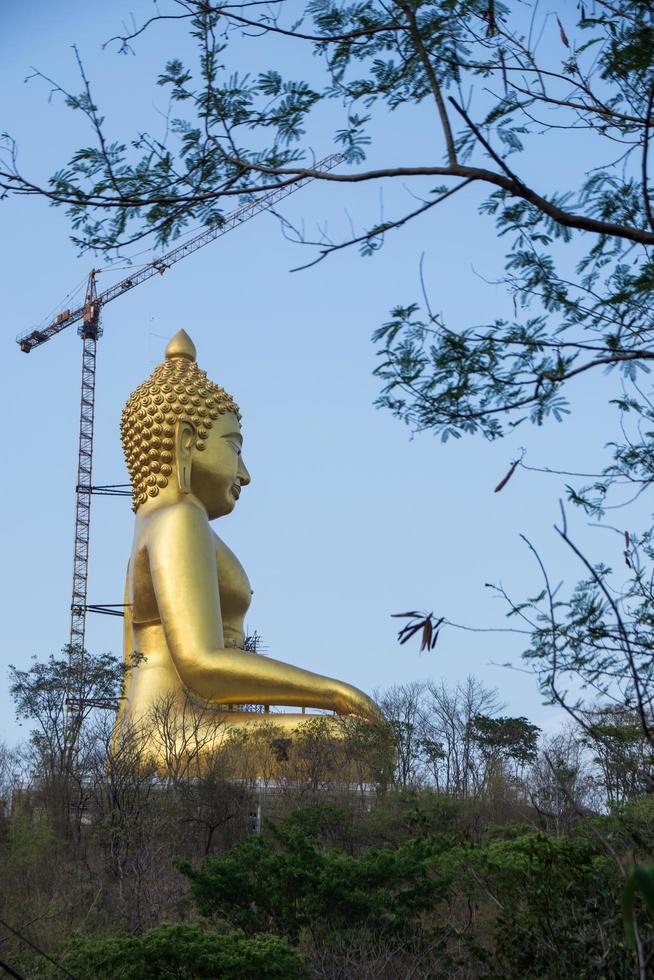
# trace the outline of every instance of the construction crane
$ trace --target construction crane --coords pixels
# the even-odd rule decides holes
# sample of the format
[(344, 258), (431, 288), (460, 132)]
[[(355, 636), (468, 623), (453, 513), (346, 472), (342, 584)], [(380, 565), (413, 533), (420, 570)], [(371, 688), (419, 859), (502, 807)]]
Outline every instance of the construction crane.
[[(69, 656), (83, 666), (87, 611), (91, 611), (122, 616), (119, 604), (87, 604), (87, 595), (91, 505), (91, 495), (96, 494), (129, 495), (125, 485), (92, 486), (97, 342), (101, 336), (100, 313), (104, 306), (156, 275), (162, 274), (178, 261), (232, 230), (261, 212), (269, 210), (278, 202), (310, 181), (313, 177), (303, 177), (294, 182), (272, 190), (228, 214), (219, 225), (209, 228), (150, 262), (99, 294), (96, 285), (97, 270), (92, 269), (89, 276), (83, 305), (73, 310), (66, 309), (44, 328), (36, 329), (15, 338), (22, 352), (29, 353), (75, 323), (83, 343), (78, 460), (76, 492), (73, 573)], [(333, 153), (316, 163), (315, 169), (325, 171), (333, 169), (346, 159), (342, 153)]]

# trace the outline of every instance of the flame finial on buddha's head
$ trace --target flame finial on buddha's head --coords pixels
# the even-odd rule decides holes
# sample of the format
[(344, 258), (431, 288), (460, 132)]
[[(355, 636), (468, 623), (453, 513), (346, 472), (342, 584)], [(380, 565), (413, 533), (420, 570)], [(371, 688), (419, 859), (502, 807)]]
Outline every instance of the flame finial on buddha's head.
[(197, 355), (196, 349), (192, 340), (185, 330), (181, 329), (178, 333), (173, 336), (167, 345), (165, 351), (166, 360), (178, 358), (184, 358), (191, 361), (196, 361)]

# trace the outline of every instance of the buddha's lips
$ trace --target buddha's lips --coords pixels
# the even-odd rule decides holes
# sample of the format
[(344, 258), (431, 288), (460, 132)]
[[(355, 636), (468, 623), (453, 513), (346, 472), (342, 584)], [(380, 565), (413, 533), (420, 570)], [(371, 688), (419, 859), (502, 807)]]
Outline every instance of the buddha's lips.
[(240, 486), (236, 484), (235, 484), (231, 486), (231, 492), (237, 500), (240, 496)]

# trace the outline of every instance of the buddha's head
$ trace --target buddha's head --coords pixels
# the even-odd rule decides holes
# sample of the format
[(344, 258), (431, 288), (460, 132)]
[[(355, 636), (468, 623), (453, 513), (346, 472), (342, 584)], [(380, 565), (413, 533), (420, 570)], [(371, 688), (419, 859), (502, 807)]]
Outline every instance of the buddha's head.
[(195, 345), (182, 329), (169, 343), (165, 351), (166, 360), (132, 393), (123, 410), (120, 427), (122, 444), (132, 485), (134, 512), (149, 499), (155, 498), (173, 482), (181, 493), (193, 493), (207, 510), (210, 519), (229, 513), (233, 508), (242, 487), (251, 481), (241, 455), (240, 411), (233, 398), (221, 387), (208, 380), (205, 372), (197, 367)]

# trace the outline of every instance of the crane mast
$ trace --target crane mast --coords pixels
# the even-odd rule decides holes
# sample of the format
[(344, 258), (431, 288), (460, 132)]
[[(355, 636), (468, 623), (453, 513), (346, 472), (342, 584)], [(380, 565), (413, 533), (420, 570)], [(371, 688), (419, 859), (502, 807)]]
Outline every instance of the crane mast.
[[(154, 276), (163, 273), (177, 262), (265, 210), (269, 210), (279, 201), (315, 178), (307, 176), (273, 189), (225, 216), (220, 224), (207, 229), (169, 251), (98, 294), (96, 282), (97, 269), (90, 270), (84, 304), (76, 309), (63, 311), (45, 327), (34, 329), (17, 337), (17, 344), (27, 354), (73, 324), (79, 324), (78, 332), (82, 339), (82, 366), (73, 566), (69, 658), (71, 668), (69, 684), (76, 678), (80, 685), (79, 698), (69, 689), (68, 703), (79, 702), (82, 694), (86, 622), (86, 615), (89, 610), (121, 615), (113, 605), (89, 605), (87, 601), (91, 509), (92, 493), (114, 493), (122, 496), (126, 491), (110, 487), (94, 487), (92, 483), (97, 342), (101, 335), (100, 314), (102, 307)], [(315, 170), (330, 170), (345, 160), (343, 153), (333, 153), (316, 163)]]
[(76, 499), (70, 635), (70, 648), (79, 652), (83, 656), (85, 639), (92, 480), (97, 342), (102, 332), (99, 320), (99, 306), (97, 300), (95, 269), (89, 274), (82, 323), (78, 330), (82, 338), (82, 363)]

